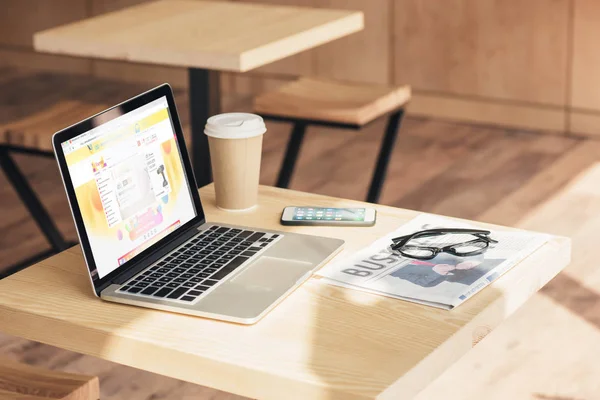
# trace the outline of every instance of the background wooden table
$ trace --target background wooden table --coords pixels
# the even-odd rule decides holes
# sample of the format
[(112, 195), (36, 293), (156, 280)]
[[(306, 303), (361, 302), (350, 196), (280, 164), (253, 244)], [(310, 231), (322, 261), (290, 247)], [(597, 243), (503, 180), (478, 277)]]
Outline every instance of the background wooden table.
[[(394, 399), (411, 397), (424, 388), (566, 266), (570, 258), (570, 240), (555, 236), (551, 241), (458, 309), (446, 311), (327, 285), (315, 278), (308, 281), (255, 326), (244, 326), (105, 302), (93, 297), (80, 249), (73, 248), (0, 282), (0, 328), (7, 333), (254, 398), (343, 399), (374, 398)], [(374, 228), (282, 227), (278, 223), (282, 208), (289, 204), (343, 207), (357, 206), (363, 203), (266, 187), (261, 187), (259, 206), (254, 212), (232, 214), (216, 209), (213, 186), (200, 190), (208, 220), (339, 237), (346, 240), (345, 253), (354, 251), (416, 216), (414, 211), (378, 206), (378, 222)]]
[(192, 141), (192, 159), (196, 179), (199, 186), (204, 186), (212, 181), (207, 139), (203, 133), (204, 125), (209, 116), (219, 113), (220, 92), (218, 71), (245, 72), (364, 29), (363, 12), (214, 1), (176, 0), (163, 0), (132, 7), (40, 32), (34, 35), (34, 47), (38, 51), (75, 56), (188, 67)]

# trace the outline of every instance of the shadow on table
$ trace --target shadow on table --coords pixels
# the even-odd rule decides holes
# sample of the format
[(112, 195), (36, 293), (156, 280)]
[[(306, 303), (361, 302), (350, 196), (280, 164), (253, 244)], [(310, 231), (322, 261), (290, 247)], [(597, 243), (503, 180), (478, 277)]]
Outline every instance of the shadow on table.
[[(506, 309), (502, 299), (483, 315), (474, 318), (481, 310), (481, 304), (473, 298), (456, 309), (449, 311), (399, 300), (336, 287), (323, 283), (311, 286), (311, 291), (319, 300), (314, 315), (309, 366), (314, 378), (322, 387), (326, 387), (324, 399), (359, 399), (368, 398), (397, 399), (412, 398), (480, 341), (511, 312)], [(502, 296), (495, 287), (488, 287), (477, 295), (492, 299)]]

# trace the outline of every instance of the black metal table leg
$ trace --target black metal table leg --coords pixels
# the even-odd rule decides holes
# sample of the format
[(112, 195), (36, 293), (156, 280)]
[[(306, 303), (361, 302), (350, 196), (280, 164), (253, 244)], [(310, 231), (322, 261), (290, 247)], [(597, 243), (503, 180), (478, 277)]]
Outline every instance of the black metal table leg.
[(9, 181), (14, 188), (23, 203), (54, 250), (57, 252), (67, 249), (69, 245), (64, 239), (39, 199), (17, 166), (12, 159), (6, 147), (0, 146), (0, 166), (6, 175)]
[(306, 130), (306, 122), (296, 122), (293, 127), (292, 133), (289, 141), (287, 147), (283, 162), (278, 176), (276, 186), (282, 188), (288, 188), (300, 150)]
[(192, 143), (191, 147), (193, 170), (198, 187), (204, 186), (212, 182), (212, 174), (209, 149), (207, 137), (204, 133), (204, 127), (208, 118), (220, 112), (220, 89), (219, 72), (204, 69), (190, 68), (188, 72), (189, 78), (189, 93), (191, 132)]
[(377, 203), (379, 199), (385, 180), (388, 166), (393, 150), (404, 113), (403, 108), (390, 116), (384, 137), (380, 149), (367, 197), (367, 201), (373, 203)]

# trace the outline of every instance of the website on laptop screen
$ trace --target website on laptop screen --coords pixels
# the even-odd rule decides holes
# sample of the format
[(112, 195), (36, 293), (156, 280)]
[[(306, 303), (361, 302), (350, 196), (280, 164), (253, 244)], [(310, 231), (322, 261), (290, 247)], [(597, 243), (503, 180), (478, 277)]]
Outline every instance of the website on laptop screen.
[(196, 216), (190, 191), (185, 176), (175, 133), (170, 119), (167, 100), (163, 97), (101, 125), (62, 144), (64, 154), (96, 265), (98, 277), (103, 278), (147, 248), (191, 220)]

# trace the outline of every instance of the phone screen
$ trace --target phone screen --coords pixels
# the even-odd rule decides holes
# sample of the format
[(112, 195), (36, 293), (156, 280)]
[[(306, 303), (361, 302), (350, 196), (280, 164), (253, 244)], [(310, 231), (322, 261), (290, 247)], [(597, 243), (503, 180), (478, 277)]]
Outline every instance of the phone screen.
[(365, 208), (330, 208), (296, 207), (292, 220), (297, 221), (317, 221), (321, 220), (326, 221), (365, 221)]

